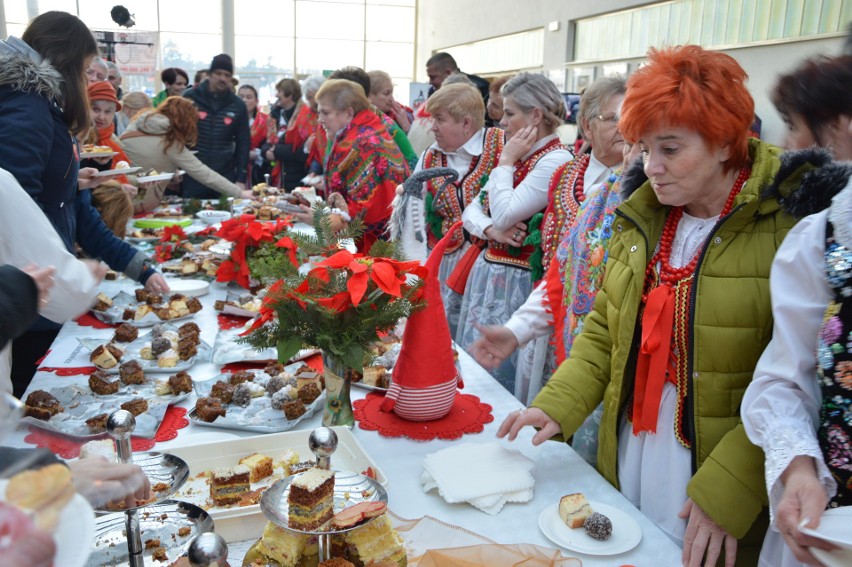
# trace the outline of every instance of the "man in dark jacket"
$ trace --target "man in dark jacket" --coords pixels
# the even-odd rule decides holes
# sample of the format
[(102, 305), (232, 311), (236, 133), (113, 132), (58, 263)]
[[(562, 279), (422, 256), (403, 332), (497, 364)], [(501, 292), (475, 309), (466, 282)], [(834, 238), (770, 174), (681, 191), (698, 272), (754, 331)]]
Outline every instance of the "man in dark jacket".
[[(197, 156), (200, 161), (244, 190), (247, 175), (247, 164), (250, 146), (250, 134), (247, 111), (244, 102), (232, 91), (233, 62), (228, 54), (219, 54), (212, 60), (209, 77), (198, 85), (185, 91), (183, 96), (193, 101), (199, 112), (198, 129)], [(187, 175), (183, 182), (183, 196), (194, 198), (218, 198), (220, 194), (208, 188)]]
[(428, 94), (430, 96), (441, 87), (445, 79), (454, 73), (459, 73), (467, 77), (480, 92), (486, 104), (487, 104), (489, 92), (489, 82), (481, 77), (460, 71), (455, 60), (449, 53), (440, 52), (435, 54), (427, 60), (426, 65), (427, 74), (431, 85)]

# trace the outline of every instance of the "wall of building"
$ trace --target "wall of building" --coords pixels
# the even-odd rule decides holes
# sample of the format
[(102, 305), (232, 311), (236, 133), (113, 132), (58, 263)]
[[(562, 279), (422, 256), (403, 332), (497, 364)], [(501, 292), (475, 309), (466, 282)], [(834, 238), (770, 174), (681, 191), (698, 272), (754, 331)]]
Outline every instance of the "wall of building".
[[(541, 66), (532, 70), (552, 73), (564, 68), (566, 62), (572, 60), (571, 47), (573, 43), (571, 21), (592, 16), (655, 3), (641, 0), (598, 0), (591, 2), (580, 0), (531, 0), (524, 2), (512, 0), (419, 0), (418, 5), (418, 41), (416, 47), (416, 81), (426, 81), (425, 62), (435, 51), (448, 47), (544, 27), (544, 52)], [(733, 49), (724, 51), (739, 61), (750, 77), (749, 85), (754, 97), (757, 111), (763, 122), (763, 138), (773, 143), (782, 143), (784, 134), (784, 124), (769, 100), (769, 94), (778, 74), (792, 69), (801, 59), (818, 54), (838, 54), (842, 46), (842, 38), (834, 37)], [(548, 23), (559, 21), (558, 31), (547, 31)], [(462, 67), (464, 71), (476, 73), (478, 69), (466, 69)], [(601, 38), (602, 41), (616, 41), (616, 38)]]

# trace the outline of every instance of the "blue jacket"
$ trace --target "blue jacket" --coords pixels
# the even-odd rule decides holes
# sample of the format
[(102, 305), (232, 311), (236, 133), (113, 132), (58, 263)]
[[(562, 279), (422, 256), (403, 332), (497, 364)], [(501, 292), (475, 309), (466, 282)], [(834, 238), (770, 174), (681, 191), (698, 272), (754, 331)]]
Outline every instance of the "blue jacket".
[(76, 197), (78, 164), (72, 139), (57, 100), (60, 94), (61, 75), (47, 63), (38, 61), (38, 55), (21, 41), (11, 37), (6, 43), (0, 43), (0, 149), (0, 167), (12, 173), (21, 185), (34, 199), (54, 226), (68, 249), (72, 251), (76, 226), (74, 202)]
[[(243, 182), (247, 177), (247, 165), (250, 146), (250, 130), (248, 124), (248, 114), (244, 102), (231, 91), (215, 94), (208, 90), (209, 81), (205, 80), (195, 87), (186, 90), (183, 95), (194, 103), (199, 112), (198, 128), (197, 157), (204, 164), (232, 182)], [(183, 196), (197, 198), (217, 198), (221, 195), (190, 177), (186, 175), (183, 182)]]
[[(11, 36), (7, 41), (0, 41), (0, 149), (0, 167), (9, 171), (42, 209), (71, 253), (75, 253), (75, 242), (79, 244), (89, 256), (102, 259), (112, 268), (144, 284), (156, 270), (148, 266), (149, 258), (113, 234), (104, 224), (98, 212), (91, 204), (90, 191), (77, 191), (79, 165), (75, 140), (70, 133), (59, 104), (61, 75), (25, 43)], [(41, 318), (34, 328), (55, 328), (56, 324)]]

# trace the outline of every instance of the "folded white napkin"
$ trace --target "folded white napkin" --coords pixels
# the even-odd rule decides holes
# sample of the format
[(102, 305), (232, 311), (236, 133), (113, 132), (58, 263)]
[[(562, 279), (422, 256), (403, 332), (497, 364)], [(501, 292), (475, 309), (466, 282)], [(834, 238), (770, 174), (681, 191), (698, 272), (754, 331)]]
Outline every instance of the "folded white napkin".
[(494, 515), (500, 512), (505, 502), (526, 502), (532, 499), (535, 480), (531, 473), (535, 463), (517, 451), (509, 450), (496, 442), (482, 444), (464, 443), (427, 455), (423, 463), (424, 471), (420, 480), (426, 493), (436, 487), (442, 498), (449, 503), (467, 502), (483, 512)]

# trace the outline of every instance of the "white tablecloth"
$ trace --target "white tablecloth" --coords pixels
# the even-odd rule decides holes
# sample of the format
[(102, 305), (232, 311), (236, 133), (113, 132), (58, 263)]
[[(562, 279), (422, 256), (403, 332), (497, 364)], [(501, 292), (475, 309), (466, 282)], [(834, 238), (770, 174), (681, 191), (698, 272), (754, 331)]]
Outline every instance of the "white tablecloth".
[[(396, 515), (411, 519), (429, 515), (448, 523), (460, 526), (500, 543), (529, 543), (552, 548), (557, 546), (545, 537), (538, 527), (538, 519), (542, 510), (556, 504), (562, 495), (582, 491), (588, 499), (616, 506), (636, 520), (642, 529), (642, 540), (634, 550), (616, 556), (596, 557), (565, 550), (564, 555), (581, 558), (584, 566), (680, 566), (681, 550), (565, 443), (547, 442), (537, 448), (531, 445), (532, 430), (522, 431), (515, 443), (496, 439), (496, 430), (509, 413), (523, 406), (465, 353), (461, 352), (459, 357), (465, 384), (463, 392), (475, 395), (492, 406), (494, 419), (480, 434), (466, 435), (459, 441), (438, 440), (419, 442), (404, 438), (389, 438), (355, 427), (353, 433), (369, 454), (381, 467), (389, 480), (389, 507)], [(435, 491), (424, 493), (420, 484), (423, 458), (427, 455), (461, 441), (475, 443), (497, 441), (521, 452), (537, 463), (533, 473), (536, 481), (534, 500), (524, 504), (508, 504), (495, 516), (488, 515), (466, 504), (446, 504)], [(190, 425), (173, 440), (156, 444), (155, 450), (166, 451), (171, 447), (199, 444), (219, 438), (249, 437), (253, 434)], [(205, 308), (194, 318), (202, 330), (202, 339), (212, 346), (218, 327), (213, 302), (224, 297), (227, 288), (221, 284), (213, 283), (208, 294), (201, 298)], [(109, 338), (113, 331), (80, 326), (73, 322), (65, 325), (57, 338), (57, 342), (78, 337)], [(38, 372), (28, 391), (67, 384), (71, 381), (86, 382), (88, 377), (59, 377), (52, 373)], [(194, 365), (190, 372), (195, 379), (215, 376), (220, 371), (211, 362)], [(132, 281), (103, 282), (103, 292), (112, 296), (121, 289), (133, 289)], [(6, 441), (7, 445), (25, 447), (24, 438), (28, 431), (24, 428), (12, 433)], [(321, 414), (300, 423), (303, 430), (321, 426)], [(246, 546), (233, 545), (231, 563), (238, 565)], [(366, 391), (353, 387), (352, 399), (364, 398)], [(180, 405), (189, 408), (194, 406), (195, 398), (193, 394)], [(441, 547), (441, 542), (435, 542), (435, 547)]]

